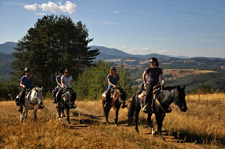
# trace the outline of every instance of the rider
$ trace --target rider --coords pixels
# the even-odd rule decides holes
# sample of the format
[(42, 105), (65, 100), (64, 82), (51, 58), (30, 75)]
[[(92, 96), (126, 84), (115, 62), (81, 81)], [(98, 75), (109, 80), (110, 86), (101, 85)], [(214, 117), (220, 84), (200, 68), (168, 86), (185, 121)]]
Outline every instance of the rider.
[[(30, 70), (29, 68), (25, 68), (24, 71), (25, 75), (21, 78), (20, 85), (22, 87), (21, 96), (19, 97), (19, 101), (20, 105), (18, 107), (18, 111), (21, 112), (22, 112), (22, 106), (24, 103), (24, 99), (26, 91), (30, 91), (33, 87), (33, 82), (34, 78), (30, 75)], [(40, 109), (44, 108), (44, 107), (43, 103), (41, 103), (38, 108)]]
[(69, 89), (72, 93), (72, 98), (70, 103), (70, 107), (72, 108), (76, 108), (76, 105), (74, 104), (75, 98), (75, 93), (71, 87), (71, 84), (73, 80), (71, 75), (70, 74), (68, 69), (65, 69), (64, 74), (61, 78), (61, 87), (58, 92), (56, 96), (57, 102), (56, 108), (60, 107), (59, 106), (59, 102), (61, 99), (62, 92), (64, 88)]
[[(159, 76), (161, 80), (161, 86), (165, 85), (164, 84), (164, 78), (163, 74), (162, 69), (158, 67), (159, 65), (158, 59), (154, 57), (153, 56), (150, 60), (150, 67), (146, 68), (146, 69), (143, 74), (142, 76), (144, 83), (145, 88), (146, 86), (146, 96), (144, 102), (144, 104), (142, 110), (145, 112), (147, 112), (147, 107), (148, 103), (150, 108), (152, 103), (153, 90), (154, 86), (158, 85), (159, 83)], [(148, 79), (146, 83), (146, 75), (148, 75)]]
[(53, 103), (57, 103), (56, 100), (56, 94), (61, 86), (62, 86), (61, 82), (61, 78), (64, 72), (62, 71), (64, 70), (60, 70), (58, 76), (57, 74), (56, 79), (57, 87), (56, 85), (55, 89), (53, 93), (54, 99)]
[[(104, 104), (104, 108), (105, 107), (109, 106), (110, 100), (109, 102), (110, 98), (110, 92), (111, 88), (114, 88), (112, 87), (116, 88), (117, 87), (117, 83), (122, 89), (120, 81), (119, 76), (116, 72), (116, 68), (115, 67), (111, 67), (110, 70), (110, 75), (109, 73), (107, 77), (108, 81), (108, 87), (106, 91), (106, 103)], [(127, 105), (125, 105), (125, 100), (124, 103), (122, 107), (123, 108), (127, 107)]]

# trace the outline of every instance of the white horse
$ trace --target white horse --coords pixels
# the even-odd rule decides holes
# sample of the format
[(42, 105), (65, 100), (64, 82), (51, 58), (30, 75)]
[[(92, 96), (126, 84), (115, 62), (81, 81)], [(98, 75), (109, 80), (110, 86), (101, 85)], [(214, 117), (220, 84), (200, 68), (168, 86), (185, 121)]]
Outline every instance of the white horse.
[(20, 111), (20, 118), (23, 123), (26, 119), (28, 114), (28, 110), (32, 110), (33, 108), (35, 122), (37, 119), (37, 113), (38, 107), (42, 102), (42, 89), (44, 88), (35, 87), (31, 89), (33, 90), (28, 91), (30, 92), (25, 96), (25, 104), (23, 105), (23, 109), (21, 113)]

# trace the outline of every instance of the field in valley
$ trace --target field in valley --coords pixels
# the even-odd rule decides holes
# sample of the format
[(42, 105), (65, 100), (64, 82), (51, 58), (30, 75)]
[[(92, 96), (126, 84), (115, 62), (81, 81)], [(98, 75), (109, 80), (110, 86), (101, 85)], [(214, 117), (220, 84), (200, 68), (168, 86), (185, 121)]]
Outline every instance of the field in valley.
[[(163, 137), (158, 136), (154, 137), (150, 134), (150, 128), (148, 127), (146, 119), (147, 115), (142, 112), (140, 114), (139, 128), (140, 132), (138, 135), (135, 131), (134, 126), (127, 126), (127, 117), (128, 109), (121, 109), (119, 113), (119, 126), (114, 126), (114, 109), (111, 110), (109, 119), (111, 123), (106, 126), (100, 99), (97, 101), (76, 101), (78, 108), (70, 111), (71, 120), (71, 124), (66, 124), (65, 117), (62, 121), (58, 121), (55, 105), (53, 104), (51, 100), (44, 100), (45, 109), (38, 111), (38, 122), (33, 122), (33, 113), (30, 111), (26, 122), (22, 124), (19, 120), (19, 115), (14, 101), (0, 101), (0, 148), (183, 148), (225, 148), (225, 94), (220, 94), (192, 95), (187, 95), (186, 98), (188, 109), (185, 113), (181, 112), (178, 107), (172, 104), (173, 111), (166, 115), (163, 125)], [(129, 101), (132, 99), (128, 99), (128, 107), (129, 105)], [(154, 115), (153, 120), (155, 124)]]

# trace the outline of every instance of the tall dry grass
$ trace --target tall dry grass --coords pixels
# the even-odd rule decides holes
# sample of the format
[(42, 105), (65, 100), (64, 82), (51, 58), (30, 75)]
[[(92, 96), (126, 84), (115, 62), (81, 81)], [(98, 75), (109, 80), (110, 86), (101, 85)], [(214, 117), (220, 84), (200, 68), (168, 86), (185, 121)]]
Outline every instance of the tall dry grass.
[(190, 95), (186, 95), (186, 99), (188, 110), (184, 113), (180, 112), (179, 108), (173, 105), (173, 112), (167, 115), (164, 122), (164, 128), (172, 131), (170, 132), (174, 134), (188, 142), (202, 143), (206, 145), (214, 146), (225, 147), (225, 94), (208, 94)]
[[(163, 129), (168, 130), (171, 136), (166, 136), (164, 140), (160, 137), (153, 137), (150, 133), (150, 128), (148, 127), (146, 119), (147, 115), (142, 112), (140, 114), (140, 120), (139, 135), (135, 131), (134, 126), (127, 126), (127, 117), (128, 109), (121, 109), (119, 113), (119, 125), (117, 128), (114, 124), (114, 120), (115, 116), (113, 108), (109, 115), (110, 126), (105, 125), (105, 120), (102, 107), (100, 100), (96, 101), (78, 101), (77, 104), (78, 108), (70, 111), (71, 120), (71, 124), (66, 124), (64, 120), (60, 122), (58, 120), (55, 107), (50, 101), (44, 100), (45, 108), (38, 111), (38, 121), (34, 122), (33, 117), (33, 113), (29, 112), (28, 118), (26, 122), (22, 124), (19, 119), (19, 114), (13, 101), (6, 101), (0, 102), (0, 148), (224, 148), (225, 129), (225, 108), (225, 94), (210, 94), (208, 95), (187, 95), (187, 101), (188, 111), (184, 113), (179, 110), (175, 105), (172, 105), (173, 111), (165, 117)], [(177, 138), (176, 140), (173, 136)]]

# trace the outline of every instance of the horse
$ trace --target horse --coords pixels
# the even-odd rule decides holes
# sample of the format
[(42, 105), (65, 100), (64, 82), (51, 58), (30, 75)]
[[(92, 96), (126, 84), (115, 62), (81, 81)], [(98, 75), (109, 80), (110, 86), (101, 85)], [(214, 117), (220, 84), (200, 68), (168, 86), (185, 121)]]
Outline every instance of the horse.
[(108, 117), (109, 112), (112, 107), (115, 111), (115, 120), (114, 118), (116, 126), (118, 126), (118, 116), (119, 110), (121, 105), (125, 105), (126, 97), (126, 93), (123, 89), (119, 88), (112, 88), (113, 92), (112, 96), (110, 97), (110, 101), (111, 101), (109, 105), (109, 106), (106, 107), (104, 106), (106, 102), (106, 90), (102, 95), (102, 102), (104, 114), (106, 119), (106, 123), (107, 125), (109, 124)]
[[(155, 136), (156, 134), (153, 127), (151, 119), (152, 113), (154, 113), (157, 122), (158, 128), (157, 132), (161, 135), (160, 136), (162, 135), (162, 124), (165, 114), (170, 112), (173, 110), (168, 106), (172, 103), (175, 103), (180, 109), (184, 113), (187, 109), (185, 98), (185, 86), (183, 87), (177, 86), (175, 87), (167, 87), (163, 89), (160, 89), (157, 91), (158, 92), (153, 94), (152, 104), (151, 108), (149, 105), (147, 109), (147, 111), (148, 115), (147, 120), (151, 129), (151, 134)], [(129, 125), (130, 125), (133, 119), (134, 114), (135, 112), (135, 129), (137, 133), (139, 132), (138, 127), (138, 117), (141, 107), (141, 100), (138, 96), (139, 94), (137, 93), (141, 91), (137, 90), (133, 96), (129, 109), (128, 114), (128, 119)]]
[(57, 109), (58, 114), (60, 122), (61, 120), (64, 116), (64, 110), (66, 110), (67, 118), (67, 120), (66, 118), (68, 124), (70, 124), (70, 120), (69, 113), (71, 107), (70, 106), (73, 99), (75, 102), (76, 96), (75, 92), (73, 96), (73, 94), (71, 90), (67, 88), (66, 87), (63, 91), (62, 95), (61, 96), (61, 100), (59, 102), (59, 107)]
[(35, 87), (31, 89), (25, 97), (24, 104), (22, 106), (22, 111), (20, 113), (20, 118), (21, 122), (24, 122), (26, 119), (28, 115), (28, 110), (32, 110), (33, 108), (34, 118), (35, 122), (37, 119), (37, 113), (38, 107), (41, 103), (42, 105), (42, 89), (44, 89), (39, 87)]

